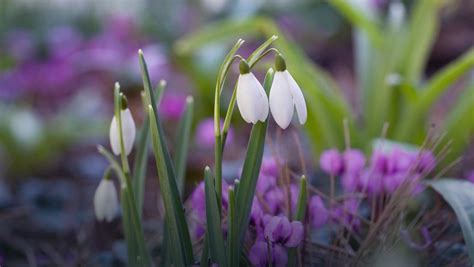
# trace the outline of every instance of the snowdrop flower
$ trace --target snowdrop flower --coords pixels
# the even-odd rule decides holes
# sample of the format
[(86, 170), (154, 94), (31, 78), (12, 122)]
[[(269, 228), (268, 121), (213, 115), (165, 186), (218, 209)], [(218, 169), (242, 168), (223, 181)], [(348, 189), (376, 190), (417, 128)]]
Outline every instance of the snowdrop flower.
[(295, 107), (300, 124), (305, 124), (307, 117), (307, 110), (305, 100), (301, 90), (291, 75), (286, 69), (286, 62), (280, 54), (275, 57), (275, 65), (276, 71), (271, 88), (269, 97), (270, 109), (275, 120), (282, 129), (286, 129), (290, 124)]
[(265, 92), (262, 86), (256, 78), (252, 72), (251, 74), (248, 64), (243, 60), (242, 60), (239, 67), (240, 69), (240, 74), (238, 78), (237, 91), (237, 102), (242, 118), (248, 123), (252, 123), (254, 124), (260, 121), (264, 122), (268, 116), (268, 100)]
[[(133, 147), (136, 131), (135, 124), (131, 113), (127, 106), (126, 98), (121, 98), (123, 99), (122, 104), (121, 116), (122, 124), (122, 132), (123, 136), (124, 148), (126, 155), (129, 155)], [(109, 132), (110, 140), (111, 145), (113, 153), (118, 156), (121, 152), (120, 139), (118, 128), (118, 121), (114, 115), (111, 123)]]
[(95, 193), (94, 198), (94, 207), (96, 218), (100, 221), (104, 221), (111, 222), (117, 214), (119, 206), (118, 201), (116, 190), (114, 185), (112, 181), (107, 178), (101, 179), (101, 181)]

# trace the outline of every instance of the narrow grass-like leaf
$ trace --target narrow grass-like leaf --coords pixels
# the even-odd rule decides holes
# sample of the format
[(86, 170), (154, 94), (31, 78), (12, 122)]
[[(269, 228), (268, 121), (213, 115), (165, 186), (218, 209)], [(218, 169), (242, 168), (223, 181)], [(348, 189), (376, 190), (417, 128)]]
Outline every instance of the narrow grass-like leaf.
[(239, 243), (237, 219), (235, 197), (234, 188), (228, 188), (228, 202), (229, 204), (227, 221), (228, 221), (227, 247), (228, 267), (239, 267), (239, 257), (240, 256), (239, 249)]
[(200, 261), (200, 266), (203, 267), (208, 267), (209, 265), (209, 246), (207, 230), (206, 231), (205, 236), (203, 242), (203, 247), (201, 256)]
[(446, 178), (436, 181), (432, 181), (428, 183), (432, 188), (442, 196), (454, 211), (460, 224), (471, 262), (471, 264), (474, 264), (474, 208), (473, 210), (474, 202), (474, 183), (464, 180)]
[[(137, 199), (137, 206), (140, 216), (142, 215), (144, 197), (146, 173), (146, 169), (148, 160), (148, 151), (149, 129), (149, 120), (147, 115), (142, 126), (140, 132), (136, 146), (136, 151), (134, 163), (133, 174), (133, 179), (132, 183), (134, 192)], [(161, 80), (157, 87), (156, 92), (156, 97), (155, 101), (159, 103), (163, 92), (167, 83)], [(148, 114), (146, 100), (146, 96), (142, 95), (142, 102), (144, 107), (145, 115)]]
[(159, 176), (161, 194), (165, 205), (166, 218), (166, 222), (170, 230), (170, 241), (172, 241), (170, 245), (173, 257), (173, 263), (177, 266), (190, 265), (194, 262), (191, 241), (184, 213), (184, 209), (179, 195), (179, 191), (177, 187), (173, 166), (165, 140), (164, 132), (157, 112), (156, 104), (153, 100), (155, 95), (151, 89), (151, 84), (143, 54), (140, 50), (139, 52), (139, 58), (146, 96), (149, 106), (149, 114), (151, 134), (156, 164)]
[[(295, 220), (300, 221), (304, 224), (304, 220), (305, 216), (307, 201), (307, 183), (306, 178), (304, 175), (301, 177), (300, 184), (300, 189), (297, 203), (297, 207), (295, 215)], [(294, 248), (290, 248), (288, 252), (288, 262), (287, 266), (297, 266), (298, 260), (298, 247)]]
[(178, 138), (176, 142), (175, 170), (176, 170), (176, 181), (180, 195), (182, 198), (184, 189), (185, 179), (186, 163), (190, 137), (191, 131), (191, 126), (193, 121), (194, 107), (194, 101), (192, 96), (188, 96), (186, 100), (186, 105), (184, 114), (180, 121), (178, 131)]
[(375, 46), (379, 45), (382, 39), (382, 35), (378, 27), (377, 21), (373, 18), (371, 18), (353, 6), (350, 1), (329, 1), (329, 3), (335, 7), (345, 18), (368, 34), (371, 41)]
[(268, 39), (261, 45), (247, 58), (247, 62), (251, 68), (254, 65), (257, 60), (274, 41), (278, 39), (278, 36), (274, 35), (273, 35)]
[(447, 154), (446, 161), (447, 163), (463, 153), (467, 146), (466, 146), (470, 141), (474, 132), (474, 76), (473, 79), (462, 94), (459, 96), (457, 101), (445, 120), (444, 124), (444, 128), (447, 134), (445, 139), (452, 141), (450, 147), (451, 153)]
[(420, 123), (433, 104), (449, 86), (463, 75), (474, 67), (474, 48), (472, 48), (459, 58), (445, 67), (432, 77), (420, 93), (419, 98), (415, 105), (412, 105), (407, 108), (403, 116), (404, 119), (397, 130), (396, 138), (403, 141), (409, 141), (412, 134), (417, 127), (420, 127)]
[(407, 80), (409, 82), (416, 85), (421, 79), (429, 54), (431, 48), (439, 26), (438, 16), (441, 0), (419, 0), (414, 2), (415, 5), (412, 12), (408, 26), (408, 34), (403, 53), (402, 73)]
[(220, 211), (218, 205), (217, 193), (214, 186), (214, 182), (212, 177), (212, 173), (209, 167), (206, 167), (204, 173), (205, 188), (206, 208), (206, 220), (207, 228), (206, 232), (209, 246), (209, 252), (212, 263), (216, 263), (220, 266), (226, 266), (227, 262), (225, 245), (221, 228), (220, 215)]
[[(250, 139), (248, 143), (247, 150), (239, 185), (235, 198), (235, 202), (237, 203), (238, 227), (239, 251), (243, 246), (244, 237), (249, 223), (250, 213), (260, 169), (262, 160), (268, 123), (268, 119), (264, 122), (257, 122), (253, 127), (250, 135)], [(274, 72), (273, 69), (269, 69), (265, 78), (264, 85), (265, 90), (268, 92), (271, 86), (273, 79)]]

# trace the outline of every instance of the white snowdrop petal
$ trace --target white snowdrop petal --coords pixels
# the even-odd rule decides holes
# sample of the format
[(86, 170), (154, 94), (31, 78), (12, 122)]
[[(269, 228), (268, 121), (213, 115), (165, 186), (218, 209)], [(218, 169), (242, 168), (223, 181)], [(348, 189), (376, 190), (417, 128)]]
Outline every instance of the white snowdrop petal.
[(294, 108), (294, 104), (292, 100), (292, 95), (290, 92), (288, 81), (285, 76), (283, 71), (277, 71), (274, 76), (270, 92), (269, 102), (270, 110), (276, 123), (283, 129), (286, 129), (289, 125), (291, 121), (293, 113)]
[(253, 80), (256, 85), (258, 94), (258, 103), (256, 104), (258, 109), (258, 117), (257, 115), (258, 120), (262, 121), (263, 122), (267, 119), (269, 110), (268, 98), (263, 87), (258, 80), (253, 74), (252, 76)]
[(102, 179), (95, 193), (94, 198), (94, 209), (96, 218), (100, 221), (106, 220), (108, 222), (112, 221), (115, 217), (118, 211), (118, 199), (114, 184), (111, 180)]
[[(123, 138), (124, 143), (124, 147), (126, 155), (129, 155), (133, 147), (134, 142), (136, 133), (136, 129), (135, 124), (133, 118), (129, 109), (121, 110), (122, 128)], [(120, 137), (118, 129), (118, 121), (114, 115), (112, 120), (109, 132), (110, 141), (113, 153), (118, 156), (121, 152)]]
[(307, 118), (307, 109), (305, 99), (303, 94), (300, 88), (294, 79), (288, 71), (285, 71), (285, 75), (288, 81), (291, 94), (292, 94), (293, 99), (296, 110), (300, 124), (304, 124), (306, 122)]
[(118, 128), (118, 124), (115, 116), (114, 116), (111, 122), (109, 133), (109, 137), (112, 150), (115, 155), (120, 155), (120, 142)]
[(129, 155), (133, 147), (134, 142), (136, 133), (136, 129), (134, 121), (131, 113), (129, 109), (128, 108), (126, 109), (121, 111), (122, 124), (124, 143), (124, 147), (126, 155)]
[(237, 104), (242, 117), (246, 122), (255, 124), (259, 119), (259, 96), (258, 87), (259, 83), (255, 83), (256, 78), (252, 73), (248, 73), (239, 75), (237, 89)]

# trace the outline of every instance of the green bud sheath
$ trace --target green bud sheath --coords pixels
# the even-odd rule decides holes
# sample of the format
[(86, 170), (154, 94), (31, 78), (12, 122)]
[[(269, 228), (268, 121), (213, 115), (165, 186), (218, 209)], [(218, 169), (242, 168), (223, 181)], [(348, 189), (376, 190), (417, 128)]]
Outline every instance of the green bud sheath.
[(121, 109), (124, 110), (128, 108), (128, 103), (127, 99), (125, 95), (121, 94)]
[(248, 64), (245, 60), (241, 60), (239, 66), (240, 75), (241, 74), (246, 74), (250, 72), (250, 68)]
[(286, 69), (286, 64), (285, 60), (281, 54), (280, 53), (276, 55), (275, 60), (275, 67), (276, 71), (285, 71)]

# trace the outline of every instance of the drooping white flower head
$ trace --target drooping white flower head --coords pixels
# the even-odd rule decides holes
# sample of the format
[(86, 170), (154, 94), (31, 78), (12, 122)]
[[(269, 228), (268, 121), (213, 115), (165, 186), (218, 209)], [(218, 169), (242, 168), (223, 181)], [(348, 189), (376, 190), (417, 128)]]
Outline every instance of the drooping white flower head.
[(238, 78), (237, 85), (237, 93), (236, 98), (238, 107), (241, 115), (244, 120), (248, 123), (252, 123), (254, 124), (260, 121), (264, 122), (268, 116), (269, 108), (267, 96), (262, 86), (254, 75), (254, 74), (250, 72), (248, 64), (244, 61), (241, 61), (240, 66), (240, 74)]
[(296, 82), (286, 68), (286, 63), (281, 55), (277, 55), (275, 59), (275, 64), (276, 70), (270, 91), (269, 102), (271, 112), (276, 122), (282, 129), (286, 129), (289, 125), (292, 119), (294, 110), (296, 107), (296, 111), (300, 124), (305, 124), (307, 117), (307, 110), (305, 100), (302, 91)]
[[(133, 147), (134, 142), (136, 133), (136, 129), (134, 121), (131, 113), (126, 104), (126, 101), (122, 101), (122, 108), (121, 112), (122, 128), (124, 148), (126, 155), (129, 155)], [(111, 123), (109, 133), (112, 150), (115, 155), (120, 155), (121, 151), (120, 146), (120, 137), (118, 129), (118, 119), (114, 116)]]
[(102, 179), (95, 193), (94, 198), (94, 209), (97, 220), (101, 221), (106, 220), (104, 221), (110, 222), (114, 219), (117, 214), (119, 207), (117, 195), (115, 187), (113, 183), (110, 179)]
[(405, 17), (405, 13), (406, 13), (405, 7), (403, 3), (399, 1), (395, 2), (390, 3), (389, 7), (388, 18), (389, 25), (396, 29), (398, 29), (403, 25)]

